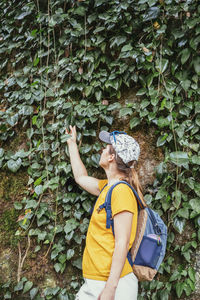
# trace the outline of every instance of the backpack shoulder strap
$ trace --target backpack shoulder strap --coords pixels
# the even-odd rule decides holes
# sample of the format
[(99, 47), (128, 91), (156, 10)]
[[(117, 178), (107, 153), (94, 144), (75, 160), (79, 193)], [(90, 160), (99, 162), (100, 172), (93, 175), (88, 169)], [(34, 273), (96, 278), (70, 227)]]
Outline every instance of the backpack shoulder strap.
[(99, 207), (100, 210), (104, 208), (105, 208), (107, 215), (106, 224), (106, 228), (110, 228), (110, 226), (112, 226), (113, 234), (114, 232), (114, 226), (112, 217), (111, 202), (111, 198), (113, 189), (119, 184), (125, 184), (129, 186), (134, 194), (136, 198), (138, 204), (138, 208), (141, 209), (145, 208), (145, 206), (137, 193), (133, 187), (125, 181), (120, 181), (111, 186), (106, 195), (106, 198), (104, 204)]

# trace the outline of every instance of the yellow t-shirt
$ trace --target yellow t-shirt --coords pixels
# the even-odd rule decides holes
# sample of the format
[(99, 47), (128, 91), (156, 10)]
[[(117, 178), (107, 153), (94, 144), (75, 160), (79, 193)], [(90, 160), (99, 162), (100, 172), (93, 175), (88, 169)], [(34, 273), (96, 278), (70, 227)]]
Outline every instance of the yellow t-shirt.
[[(84, 278), (98, 280), (107, 281), (108, 277), (109, 277), (114, 249), (115, 245), (115, 241), (112, 230), (112, 227), (109, 229), (106, 228), (106, 212), (103, 208), (98, 214), (97, 208), (105, 202), (105, 198), (110, 186), (106, 186), (100, 195), (95, 205), (93, 213), (90, 222), (87, 234), (86, 241), (86, 245), (83, 256), (83, 264), (82, 262), (83, 276)], [(130, 249), (132, 245), (135, 238), (137, 223), (137, 217), (138, 211), (136, 198), (131, 190), (127, 185), (123, 184), (119, 184), (113, 189), (111, 201), (112, 217), (119, 213), (123, 211), (128, 211), (133, 213), (133, 218), (131, 235), (130, 239), (129, 248)], [(132, 269), (127, 259), (126, 260), (120, 278), (132, 272)], [(99, 180), (99, 189), (101, 190), (107, 184), (107, 180)]]

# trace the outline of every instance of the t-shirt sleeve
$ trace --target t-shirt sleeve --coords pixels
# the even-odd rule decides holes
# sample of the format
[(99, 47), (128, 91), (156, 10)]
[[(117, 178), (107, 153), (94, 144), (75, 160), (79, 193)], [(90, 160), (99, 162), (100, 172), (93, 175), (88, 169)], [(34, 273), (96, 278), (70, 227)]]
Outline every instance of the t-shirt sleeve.
[(108, 182), (108, 180), (106, 179), (102, 180), (99, 180), (98, 187), (99, 185), (99, 187), (100, 192), (103, 188)]
[(137, 203), (135, 196), (130, 188), (124, 184), (119, 184), (113, 189), (111, 201), (112, 213), (112, 217), (113, 217), (117, 214), (124, 211), (128, 211), (134, 214), (137, 214), (138, 210)]

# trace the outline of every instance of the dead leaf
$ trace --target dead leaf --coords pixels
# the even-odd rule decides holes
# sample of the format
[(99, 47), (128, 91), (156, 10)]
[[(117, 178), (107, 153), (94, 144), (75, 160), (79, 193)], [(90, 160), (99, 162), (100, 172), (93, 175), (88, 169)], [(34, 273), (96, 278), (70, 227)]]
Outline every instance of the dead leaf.
[(109, 104), (108, 100), (104, 100), (106, 99), (102, 100), (102, 104), (105, 105), (109, 105)]
[(142, 48), (145, 53), (149, 53), (151, 51), (145, 47), (144, 47)]
[(153, 25), (155, 29), (159, 29), (160, 27), (159, 23), (156, 21), (155, 21)]
[(25, 217), (25, 215), (20, 215), (17, 220), (17, 222), (18, 222), (24, 219)]
[(79, 67), (78, 71), (81, 76), (83, 73), (83, 68), (81, 67)]
[(69, 55), (69, 49), (67, 47), (65, 50), (65, 57), (67, 57), (68, 59)]

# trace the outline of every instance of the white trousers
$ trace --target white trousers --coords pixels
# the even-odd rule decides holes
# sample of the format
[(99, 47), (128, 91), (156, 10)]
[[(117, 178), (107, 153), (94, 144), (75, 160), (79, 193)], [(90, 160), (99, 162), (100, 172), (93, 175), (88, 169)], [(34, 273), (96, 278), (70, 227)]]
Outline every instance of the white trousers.
[[(115, 295), (115, 300), (137, 300), (138, 288), (138, 280), (136, 276), (132, 273), (130, 273), (125, 276), (121, 278), (119, 280)], [(75, 300), (97, 300), (100, 294), (104, 288), (106, 283), (106, 281), (101, 281), (89, 279), (84, 278), (85, 282), (81, 287), (79, 291), (76, 296)]]

